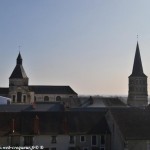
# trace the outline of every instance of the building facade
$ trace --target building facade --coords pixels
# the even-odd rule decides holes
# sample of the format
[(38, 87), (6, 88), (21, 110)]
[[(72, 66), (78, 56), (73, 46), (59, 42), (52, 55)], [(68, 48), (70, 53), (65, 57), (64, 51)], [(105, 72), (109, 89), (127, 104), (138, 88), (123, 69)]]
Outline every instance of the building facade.
[[(0, 95), (2, 96), (11, 97), (13, 105), (0, 105), (0, 145), (1, 149), (6, 149), (7, 146), (16, 147), (20, 146), (25, 147), (33, 146), (35, 149), (56, 150), (150, 150), (150, 106), (146, 107), (148, 104), (147, 81), (147, 76), (144, 74), (142, 64), (139, 47), (137, 42), (132, 74), (129, 77), (129, 92), (127, 102), (128, 105), (124, 104), (119, 98), (108, 97), (104, 98), (105, 97), (95, 98), (97, 97), (80, 98), (80, 103), (77, 107), (66, 109), (71, 105), (75, 106), (79, 99), (76, 92), (75, 92), (68, 86), (47, 86), (41, 85), (37, 86), (33, 85), (29, 85), (29, 79), (26, 74), (22, 64), (22, 58), (20, 52), (18, 56), (16, 65), (9, 79), (9, 88), (0, 88)], [(17, 105), (22, 104), (24, 105)]]
[(62, 101), (63, 98), (75, 98), (77, 97), (77, 93), (69, 86), (54, 86), (36, 85), (29, 85), (29, 79), (26, 74), (26, 73), (22, 64), (22, 58), (20, 52), (17, 58), (16, 65), (10, 77), (9, 78), (9, 87), (7, 88), (0, 88), (0, 96), (3, 96), (8, 97), (12, 99), (12, 103), (24, 103), (43, 102), (53, 102), (58, 101), (58, 102)]
[(111, 150), (150, 150), (150, 127), (149, 129), (150, 123), (150, 118), (149, 120), (150, 115), (150, 111), (147, 109), (129, 107), (127, 108), (123, 108), (113, 109), (109, 110), (105, 116), (111, 133)]
[[(0, 146), (6, 147), (8, 146), (15, 147), (19, 146), (24, 147), (35, 146), (42, 147), (46, 150), (110, 150), (110, 133), (104, 116), (107, 111), (54, 111), (44, 111), (44, 108), (43, 111), (38, 112), (35, 110), (34, 112), (27, 110), (29, 111), (8, 112), (0, 112)], [(16, 105), (16, 111), (20, 106)]]

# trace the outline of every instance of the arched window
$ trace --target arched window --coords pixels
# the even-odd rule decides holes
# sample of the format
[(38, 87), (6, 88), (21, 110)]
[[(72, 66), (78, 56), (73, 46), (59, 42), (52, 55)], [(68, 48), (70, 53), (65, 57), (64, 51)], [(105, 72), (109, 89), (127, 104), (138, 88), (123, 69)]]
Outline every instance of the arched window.
[(48, 96), (44, 96), (44, 102), (48, 102), (49, 101), (49, 97)]
[(14, 96), (13, 94), (12, 100), (13, 104), (15, 102), (16, 98), (15, 94)]
[(23, 101), (25, 104), (26, 100), (26, 95), (23, 95)]
[(61, 97), (59, 96), (57, 96), (56, 99), (56, 101), (61, 101)]
[(22, 93), (21, 92), (17, 92), (17, 103), (21, 103), (22, 97)]
[(36, 102), (36, 96), (34, 96), (34, 102)]

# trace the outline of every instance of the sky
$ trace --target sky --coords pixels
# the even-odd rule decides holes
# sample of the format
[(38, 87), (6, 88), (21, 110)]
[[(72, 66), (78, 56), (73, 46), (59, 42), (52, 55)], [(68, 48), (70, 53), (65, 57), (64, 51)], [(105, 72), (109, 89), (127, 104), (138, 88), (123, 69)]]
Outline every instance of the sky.
[[(148, 76), (150, 75), (150, 21), (150, 0), (90, 0), (0, 0), (0, 71), (0, 87), (8, 87), (9, 83), (9, 78), (16, 64), (16, 59), (20, 50), (23, 60), (23, 66), (29, 79), (29, 85), (70, 85), (79, 95), (128, 95), (128, 77), (132, 71), (133, 64), (136, 46), (138, 40), (140, 49), (144, 72)], [(150, 84), (150, 81), (148, 77), (148, 85)]]

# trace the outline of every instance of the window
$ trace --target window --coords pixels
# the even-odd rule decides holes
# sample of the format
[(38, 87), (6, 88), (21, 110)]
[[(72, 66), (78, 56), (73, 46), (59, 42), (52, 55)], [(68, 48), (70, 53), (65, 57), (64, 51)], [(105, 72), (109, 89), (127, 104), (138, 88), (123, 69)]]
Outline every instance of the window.
[(34, 96), (34, 102), (36, 102), (36, 96)]
[(56, 101), (61, 101), (61, 97), (59, 96), (57, 96), (56, 99)]
[(105, 135), (101, 135), (100, 144), (100, 150), (105, 150)]
[(17, 92), (17, 102), (20, 103), (21, 103), (22, 97), (22, 93), (21, 92)]
[(150, 141), (148, 139), (147, 142), (147, 150), (150, 150)]
[(31, 136), (25, 136), (24, 139), (24, 145), (27, 146), (33, 146), (33, 137)]
[(80, 136), (80, 142), (85, 142), (86, 140), (84, 135)]
[(13, 104), (15, 101), (16, 97), (17, 96), (13, 95), (12, 100)]
[(44, 96), (44, 102), (48, 102), (49, 101), (49, 97), (48, 96)]
[(23, 101), (25, 104), (26, 100), (26, 95), (23, 95)]
[(20, 140), (19, 136), (13, 136), (9, 137), (11, 138), (11, 145), (16, 146), (18, 146), (20, 144)]
[(101, 145), (105, 145), (105, 136), (103, 135), (101, 135)]
[(70, 144), (74, 144), (74, 136), (70, 136)]
[[(124, 144), (124, 149), (127, 149), (128, 147), (128, 141), (125, 141)], [(149, 150), (149, 149), (148, 148), (148, 150)]]
[(93, 138), (91, 140), (92, 146), (98, 145), (97, 144), (97, 136), (95, 135), (91, 137)]
[(56, 143), (56, 136), (52, 136), (52, 140), (51, 143)]

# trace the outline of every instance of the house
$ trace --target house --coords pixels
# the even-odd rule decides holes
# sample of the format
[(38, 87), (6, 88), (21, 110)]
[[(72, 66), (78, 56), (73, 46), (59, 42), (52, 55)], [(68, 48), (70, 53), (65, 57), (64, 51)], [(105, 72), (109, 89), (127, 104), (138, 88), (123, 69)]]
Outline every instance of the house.
[(106, 117), (107, 122), (111, 133), (111, 150), (149, 150), (150, 146), (150, 118), (150, 111), (146, 109), (142, 109), (138, 108), (129, 107), (127, 108), (121, 108), (111, 109), (107, 112)]
[[(0, 145), (5, 147), (9, 145), (12, 146), (36, 146), (40, 147), (41, 146), (48, 150), (74, 150), (78, 149), (85, 150), (97, 150), (95, 149), (104, 150), (110, 150), (110, 134), (109, 129), (107, 123), (105, 119), (106, 110), (104, 109), (102, 110), (100, 109), (96, 111), (88, 110), (83, 111), (79, 111), (76, 109), (71, 111), (57, 110), (56, 111), (52, 110), (46, 111), (43, 108), (43, 111), (28, 109), (28, 105), (21, 110), (20, 111), (19, 105), (9, 105), (17, 108), (15, 110), (19, 109), (17, 112), (13, 109), (7, 112), (3, 111), (0, 112)], [(8, 105), (4, 107), (9, 107)]]

